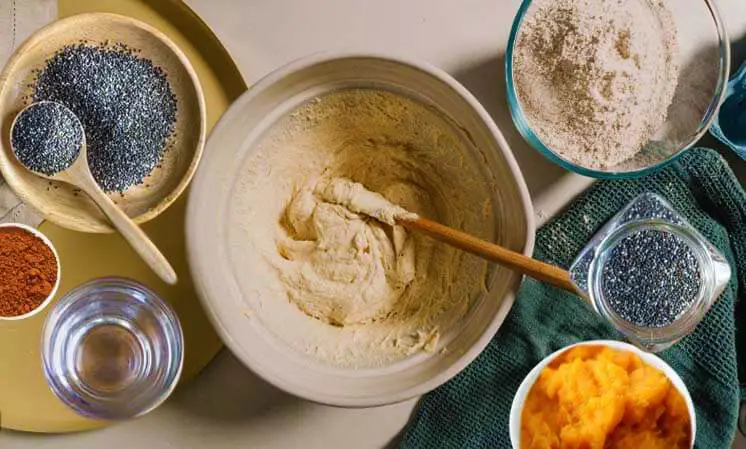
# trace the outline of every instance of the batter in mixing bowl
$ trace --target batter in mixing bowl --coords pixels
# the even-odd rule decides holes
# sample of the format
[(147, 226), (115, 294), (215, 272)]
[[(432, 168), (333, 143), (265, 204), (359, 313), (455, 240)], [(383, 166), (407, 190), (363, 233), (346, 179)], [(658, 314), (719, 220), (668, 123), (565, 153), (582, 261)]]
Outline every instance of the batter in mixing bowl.
[[(419, 235), (411, 234), (393, 222), (397, 218), (421, 215), (490, 240), (495, 236), (492, 196), (495, 181), (481, 168), (484, 163), (461, 130), (436, 109), (387, 90), (340, 90), (312, 100), (276, 122), (243, 166), (241, 181), (235, 188), (235, 205), (228, 230), (232, 244), (231, 255), (245, 271), (239, 274), (256, 294), (245, 299), (248, 319), (260, 319), (273, 337), (325, 363), (338, 366), (371, 367), (391, 363), (423, 350), (438, 350), (467, 315), (475, 300), (488, 289), (488, 264), (482, 260)], [(360, 204), (359, 190), (366, 188), (381, 195), (374, 201)]]
[[(368, 323), (391, 312), (399, 299), (415, 278), (414, 246), (402, 228), (393, 225), (395, 218), (411, 216), (406, 210), (387, 202), (384, 198), (366, 191), (362, 185), (339, 177), (328, 181), (322, 181), (313, 186), (303, 186), (291, 201), (286, 210), (288, 234), (279, 237), (278, 250), (282, 256), (293, 263), (281, 268), (280, 274), (286, 286), (289, 297), (308, 315), (336, 325), (350, 325)], [(357, 204), (372, 196), (379, 204)], [(373, 222), (367, 217), (374, 214), (386, 225)], [(391, 229), (391, 239), (385, 230)]]

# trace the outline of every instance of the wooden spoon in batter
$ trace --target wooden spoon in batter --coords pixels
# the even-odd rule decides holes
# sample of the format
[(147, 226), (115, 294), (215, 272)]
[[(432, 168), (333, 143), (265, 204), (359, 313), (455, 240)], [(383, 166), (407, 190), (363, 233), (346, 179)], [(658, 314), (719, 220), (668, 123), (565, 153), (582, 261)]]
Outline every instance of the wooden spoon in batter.
[(553, 265), (545, 263), (466, 233), (418, 216), (390, 202), (379, 194), (368, 190), (361, 184), (345, 178), (335, 178), (328, 181), (321, 181), (315, 188), (316, 193), (327, 202), (339, 204), (356, 213), (364, 214), (389, 225), (397, 224), (412, 231), (422, 233), (447, 244), (501, 265), (510, 269), (574, 293), (578, 292), (572, 282), (568, 271)]
[(466, 233), (430, 220), (419, 218), (413, 219), (397, 219), (396, 223), (409, 230), (422, 233), (447, 244), (499, 264), (505, 267), (576, 294), (576, 290), (570, 279), (570, 275), (568, 271), (553, 265), (545, 263), (495, 244), (478, 238)]

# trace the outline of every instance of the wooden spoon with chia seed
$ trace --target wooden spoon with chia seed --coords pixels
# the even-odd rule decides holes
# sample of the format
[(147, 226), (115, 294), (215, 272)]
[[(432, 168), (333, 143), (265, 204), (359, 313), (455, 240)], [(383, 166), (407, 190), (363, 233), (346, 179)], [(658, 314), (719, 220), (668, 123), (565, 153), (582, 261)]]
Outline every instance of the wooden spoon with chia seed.
[(47, 179), (64, 182), (79, 188), (89, 196), (107, 217), (115, 228), (146, 263), (164, 282), (173, 285), (177, 283), (177, 275), (169, 262), (149, 238), (105, 193), (96, 182), (89, 168), (83, 127), (75, 114), (65, 106), (59, 103), (50, 101), (41, 101), (29, 105), (18, 114), (11, 125), (10, 134), (11, 147), (16, 158), (24, 167), (37, 175)]

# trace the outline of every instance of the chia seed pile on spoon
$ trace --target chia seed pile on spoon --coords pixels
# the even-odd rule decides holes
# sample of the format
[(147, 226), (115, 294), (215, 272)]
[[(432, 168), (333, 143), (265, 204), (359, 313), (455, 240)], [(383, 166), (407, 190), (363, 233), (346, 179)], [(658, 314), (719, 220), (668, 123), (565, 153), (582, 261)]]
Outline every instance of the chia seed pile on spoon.
[(59, 103), (51, 102), (40, 102), (32, 105), (19, 115), (12, 131), (11, 140), (13, 149), (20, 162), (30, 170), (50, 176), (66, 169), (75, 161), (79, 154), (84, 139), (83, 130), (77, 118), (69, 109)]

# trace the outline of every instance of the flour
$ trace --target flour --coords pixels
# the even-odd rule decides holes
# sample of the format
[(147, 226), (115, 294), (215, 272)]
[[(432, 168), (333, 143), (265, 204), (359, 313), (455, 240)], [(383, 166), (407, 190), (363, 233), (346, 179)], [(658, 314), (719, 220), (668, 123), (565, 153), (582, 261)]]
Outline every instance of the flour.
[[(484, 163), (459, 128), (437, 110), (400, 94), (374, 89), (350, 89), (330, 93), (304, 103), (274, 124), (242, 167), (226, 229), (232, 243), (229, 255), (242, 270), (240, 279), (250, 319), (261, 321), (273, 340), (331, 366), (358, 367), (383, 366), (422, 351), (437, 351), (447, 344), (485, 290), (492, 268), (483, 260), (395, 225), (396, 220), (419, 214), (486, 239), (494, 237), (496, 219), (491, 197), (496, 185), (481, 168)], [(377, 195), (364, 195), (363, 186)]]
[(664, 123), (675, 91), (679, 72), (677, 35), (674, 21), (663, 0), (538, 0), (533, 3), (525, 18), (515, 46), (513, 74), (520, 105), (534, 131), (546, 146), (573, 162), (589, 168), (609, 168), (621, 163), (638, 153)]

